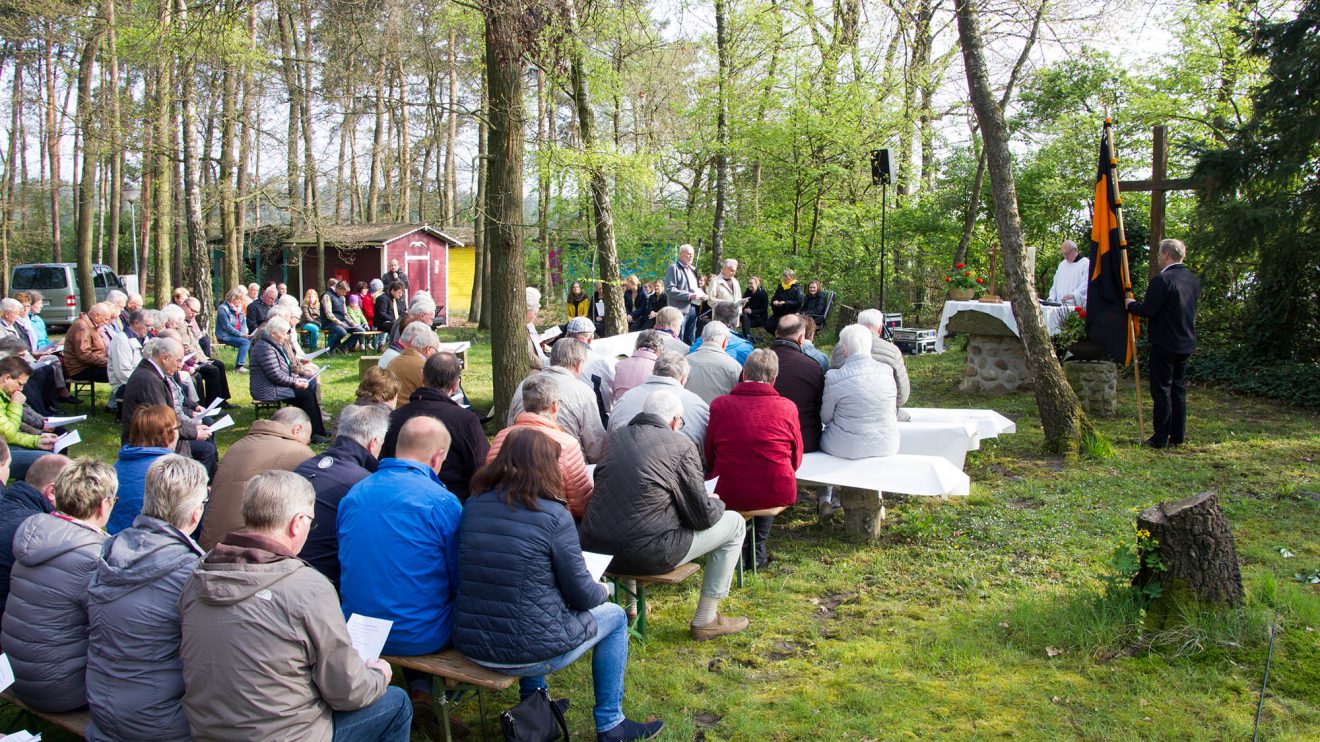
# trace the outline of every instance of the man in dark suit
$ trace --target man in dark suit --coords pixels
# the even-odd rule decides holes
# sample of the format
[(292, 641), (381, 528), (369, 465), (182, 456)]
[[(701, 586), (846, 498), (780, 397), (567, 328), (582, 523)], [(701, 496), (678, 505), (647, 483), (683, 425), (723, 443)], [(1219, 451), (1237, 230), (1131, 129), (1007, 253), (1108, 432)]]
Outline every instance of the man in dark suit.
[(175, 409), (179, 424), (179, 440), (175, 451), (181, 455), (189, 456), (206, 466), (209, 475), (213, 475), (218, 457), (216, 448), (210, 440), (210, 430), (208, 426), (181, 415), (174, 399), (176, 391), (170, 378), (179, 370), (183, 353), (182, 344), (171, 338), (158, 337), (148, 341), (143, 347), (143, 358), (124, 386), (124, 397), (120, 405), (121, 427), (121, 441), (127, 443), (132, 415), (138, 406), (157, 404)]
[(1158, 259), (1161, 270), (1150, 282), (1143, 302), (1128, 297), (1126, 304), (1129, 314), (1147, 318), (1151, 349), (1147, 368), (1154, 407), (1154, 434), (1144, 444), (1154, 448), (1181, 445), (1185, 439), (1186, 411), (1186, 363), (1196, 347), (1195, 323), (1196, 307), (1199, 295), (1199, 281), (1183, 264), (1186, 248), (1182, 241), (1167, 238), (1160, 243)]

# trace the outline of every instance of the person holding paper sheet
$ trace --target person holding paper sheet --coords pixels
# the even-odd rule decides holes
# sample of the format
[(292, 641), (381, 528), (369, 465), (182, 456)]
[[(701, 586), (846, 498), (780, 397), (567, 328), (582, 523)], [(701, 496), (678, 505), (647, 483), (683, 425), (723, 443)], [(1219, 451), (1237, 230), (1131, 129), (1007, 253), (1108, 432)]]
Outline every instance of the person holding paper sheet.
[(99, 330), (117, 315), (117, 310), (112, 305), (102, 302), (93, 305), (90, 309), (71, 324), (65, 336), (65, 348), (62, 358), (66, 379), (107, 382), (108, 348), (106, 339)]
[(274, 413), (271, 418), (255, 420), (246, 435), (236, 441), (227, 449), (216, 470), (211, 497), (198, 541), (208, 549), (219, 543), (224, 534), (242, 527), (241, 500), (245, 485), (251, 478), (264, 471), (275, 470), (291, 471), (314, 454), (308, 446), (311, 425), (305, 412), (295, 407), (284, 407)]
[[(578, 440), (588, 463), (593, 463), (602, 455), (605, 436), (605, 430), (592, 389), (580, 380), (579, 375), (587, 359), (587, 348), (583, 343), (575, 341), (555, 343), (551, 352), (551, 366), (528, 377), (544, 376), (555, 381), (560, 391), (559, 411), (557, 417), (557, 424)], [(506, 425), (513, 425), (522, 411), (522, 384), (513, 396), (506, 418)]]
[(190, 576), (180, 595), (181, 657), (185, 684), (183, 707), (195, 740), (291, 740), (329, 742), (340, 732), (339, 739), (407, 742), (412, 716), (406, 692), (390, 687), (391, 667), (381, 660), (364, 662), (350, 640), (336, 593), (326, 578), (297, 558), (315, 521), (312, 485), (290, 471), (268, 471), (251, 478), (242, 494), (243, 529), (227, 534)]
[(185, 411), (182, 400), (183, 392), (174, 379), (179, 369), (183, 351), (181, 343), (172, 337), (161, 336), (150, 340), (144, 345), (142, 361), (130, 377), (120, 406), (121, 442), (127, 442), (132, 417), (138, 406), (150, 404), (166, 405), (175, 411), (179, 427), (179, 440), (174, 451), (197, 460), (213, 472), (217, 458), (215, 445), (210, 439), (209, 427), (192, 419), (192, 410)]
[(144, 499), (145, 481), (148, 468), (162, 457), (174, 453), (179, 439), (179, 425), (173, 409), (164, 405), (141, 405), (134, 411), (130, 424), (128, 442), (120, 448), (114, 467), (119, 483), (118, 498), (106, 529), (113, 535), (131, 526), (141, 510)]
[(182, 306), (185, 321), (180, 330), (184, 338), (185, 346), (195, 354), (196, 368), (195, 374), (201, 381), (201, 398), (207, 401), (214, 399), (226, 400), (222, 404), (222, 410), (238, 407), (228, 401), (231, 397), (227, 376), (227, 367), (221, 359), (210, 357), (205, 335), (199, 331), (196, 319), (201, 310), (200, 301), (195, 297), (188, 297)]
[(511, 432), (521, 429), (533, 429), (551, 437), (560, 445), (560, 472), (567, 504), (576, 519), (581, 519), (585, 513), (593, 490), (592, 476), (587, 471), (581, 448), (576, 439), (563, 430), (556, 422), (559, 410), (560, 391), (554, 380), (544, 375), (537, 374), (529, 378), (521, 385), (521, 396), (524, 411), (516, 417), (513, 425), (500, 431), (494, 438), (484, 463), (489, 464), (498, 454), (504, 441)]
[[(425, 415), (408, 420), (399, 432), (393, 456), (380, 459), (376, 472), (352, 487), (339, 504), (337, 519), (342, 604), (345, 615), (360, 614), (395, 622), (383, 652), (392, 655), (422, 655), (438, 652), (450, 644), (453, 606), (458, 588), (457, 533), (462, 506), (437, 475), (449, 452), (450, 436), (443, 422)], [(434, 737), (440, 725), (432, 710), (432, 676), (405, 669), (417, 722)]]
[(700, 455), (692, 441), (679, 432), (684, 423), (682, 405), (672, 391), (656, 391), (646, 399), (642, 411), (628, 425), (610, 432), (606, 454), (594, 472), (599, 487), (589, 503), (581, 529), (582, 545), (592, 551), (615, 555), (610, 567), (617, 573), (640, 575), (664, 574), (685, 563), (707, 555), (698, 608), (690, 624), (690, 637), (699, 641), (746, 630), (750, 621), (744, 617), (728, 617), (718, 613), (719, 602), (727, 597), (747, 529), (743, 517), (706, 493)]
[(593, 712), (598, 742), (647, 739), (659, 733), (664, 722), (639, 723), (626, 718), (623, 712), (624, 676), (627, 665), (629, 637), (625, 609), (608, 601), (609, 590), (591, 578), (583, 559), (574, 521), (566, 506), (559, 468), (560, 447), (552, 438), (531, 430), (516, 430), (506, 438), (499, 456), (476, 473), (472, 483), (475, 494), (463, 508), (458, 544), (459, 586), (454, 629), (454, 646), (478, 664), (521, 678), (520, 693), (524, 699), (547, 685), (545, 676), (569, 665), (591, 650), (595, 704)]
[(39, 459), (50, 454), (57, 437), (51, 433), (29, 434), (20, 431), (23, 420), (23, 406), (26, 398), (22, 390), (31, 372), (31, 368), (23, 358), (15, 355), (0, 359), (0, 433), (11, 448), (11, 475), (17, 479), (23, 478), (29, 466)]
[(316, 395), (317, 380), (301, 377), (301, 366), (295, 371), (294, 363), (284, 346), (290, 332), (290, 323), (280, 315), (269, 318), (261, 335), (251, 348), (252, 372), (249, 380), (251, 396), (254, 401), (267, 401), (286, 400), (306, 413), (311, 422), (312, 442), (323, 443), (328, 441), (319, 402)]
[(693, 266), (694, 250), (690, 244), (684, 244), (679, 247), (677, 260), (667, 267), (664, 278), (664, 288), (668, 306), (678, 310), (683, 317), (680, 339), (684, 344), (690, 345), (695, 338), (697, 314), (696, 306), (705, 299), (706, 293), (699, 287), (697, 275)]
[(222, 343), (237, 348), (236, 369), (239, 373), (247, 373), (247, 358), (251, 342), (244, 309), (244, 302), (247, 297), (246, 291), (241, 288), (234, 288), (227, 293), (224, 301), (217, 310), (216, 320), (214, 330), (217, 339)]
[(180, 634), (178, 599), (183, 586), (205, 552), (189, 537), (200, 521), (207, 496), (207, 473), (201, 463), (170, 453), (154, 462), (147, 471), (141, 511), (130, 527), (111, 537), (104, 545), (86, 592), (89, 633), (86, 681), (91, 718), (85, 737), (91, 742), (138, 739), (156, 742), (188, 742), (192, 737), (182, 706), (184, 682), (179, 654)]
[(160, 311), (137, 309), (128, 313), (128, 318), (123, 331), (112, 340), (108, 348), (109, 365), (108, 374), (111, 390), (111, 400), (117, 404), (122, 398), (124, 386), (135, 369), (141, 361), (143, 344), (162, 319)]
[(63, 468), (54, 483), (55, 513), (32, 515), (19, 526), (13, 538), (15, 560), (3, 619), (0, 623), (0, 645), (8, 655), (15, 674), (14, 695), (36, 710), (59, 714), (86, 706), (85, 674), (88, 646), (87, 585), (106, 535), (103, 529), (113, 507), (117, 481), (112, 467), (98, 461), (79, 459)]

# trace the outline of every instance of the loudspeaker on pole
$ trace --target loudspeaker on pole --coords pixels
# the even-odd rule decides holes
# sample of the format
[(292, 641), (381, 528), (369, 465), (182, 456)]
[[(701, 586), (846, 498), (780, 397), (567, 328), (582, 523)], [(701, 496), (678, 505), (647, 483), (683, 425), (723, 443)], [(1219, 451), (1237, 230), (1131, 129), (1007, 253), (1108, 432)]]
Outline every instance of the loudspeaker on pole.
[(888, 185), (894, 183), (897, 177), (896, 164), (888, 148), (871, 150), (871, 167), (872, 181), (874, 185)]

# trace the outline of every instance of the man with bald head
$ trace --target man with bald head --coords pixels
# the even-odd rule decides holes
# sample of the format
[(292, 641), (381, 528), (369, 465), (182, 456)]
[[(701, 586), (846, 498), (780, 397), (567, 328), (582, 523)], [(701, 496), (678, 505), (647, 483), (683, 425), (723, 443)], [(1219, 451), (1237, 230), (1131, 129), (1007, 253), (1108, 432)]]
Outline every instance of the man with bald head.
[(108, 342), (99, 329), (118, 316), (118, 306), (102, 302), (94, 305), (70, 325), (66, 335), (62, 360), (66, 379), (72, 380), (108, 382)]
[[(457, 497), (441, 483), (438, 473), (449, 452), (451, 437), (444, 423), (428, 414), (409, 418), (399, 430), (392, 457), (380, 459), (375, 473), (353, 486), (340, 503), (337, 517), (341, 599), (346, 616), (355, 613), (394, 621), (382, 654), (411, 656), (436, 653), (450, 643), (453, 606), (458, 589), (457, 532), (462, 508)], [(418, 724), (427, 728), (435, 724), (429, 675), (405, 670)]]
[(1061, 254), (1063, 259), (1057, 268), (1048, 297), (1049, 300), (1061, 303), (1085, 308), (1089, 283), (1089, 259), (1080, 255), (1077, 245), (1071, 240), (1065, 240), (1061, 245)]

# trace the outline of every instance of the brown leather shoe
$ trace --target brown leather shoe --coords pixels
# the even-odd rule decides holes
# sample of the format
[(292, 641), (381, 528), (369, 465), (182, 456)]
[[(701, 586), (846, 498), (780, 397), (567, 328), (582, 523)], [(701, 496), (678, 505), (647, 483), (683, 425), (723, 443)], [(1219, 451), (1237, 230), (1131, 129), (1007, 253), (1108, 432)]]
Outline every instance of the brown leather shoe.
[(741, 632), (749, 627), (750, 621), (745, 617), (729, 617), (717, 613), (715, 619), (708, 624), (698, 626), (690, 623), (690, 635), (692, 639), (699, 641), (706, 641), (717, 637)]

